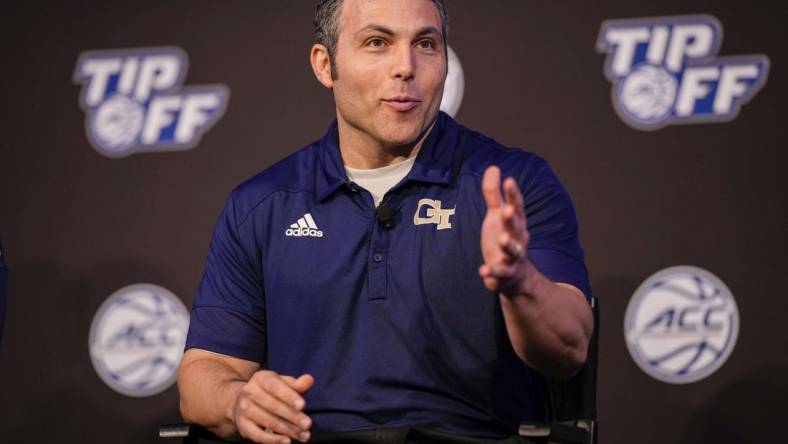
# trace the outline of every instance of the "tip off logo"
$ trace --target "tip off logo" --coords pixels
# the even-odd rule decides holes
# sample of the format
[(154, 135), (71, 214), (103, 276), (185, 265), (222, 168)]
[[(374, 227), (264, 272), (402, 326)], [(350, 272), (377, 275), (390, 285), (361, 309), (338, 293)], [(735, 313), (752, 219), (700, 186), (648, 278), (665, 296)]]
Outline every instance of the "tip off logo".
[(717, 57), (722, 41), (723, 30), (719, 20), (709, 15), (667, 17), (609, 20), (602, 23), (597, 43), (597, 51), (607, 54), (604, 74), (613, 85), (612, 99), (615, 110), (625, 123), (638, 130), (656, 130), (669, 125), (709, 122), (723, 122), (732, 120), (738, 115), (740, 107), (751, 99), (765, 85), (769, 69), (769, 58), (764, 55), (749, 55)]
[(188, 68), (188, 57), (182, 49), (175, 47), (159, 47), (85, 52), (79, 56), (73, 79), (75, 83), (83, 85), (80, 96), (80, 106), (86, 114), (85, 126), (89, 141), (99, 153), (114, 158), (123, 157), (139, 152), (187, 150), (195, 146), (203, 134), (221, 118), (226, 108), (230, 90), (224, 85), (206, 85), (182, 87)]
[(733, 296), (725, 284), (717, 277), (705, 270), (689, 266), (678, 266), (663, 270), (649, 277), (635, 292), (627, 308), (624, 327), (627, 346), (631, 355), (639, 367), (655, 379), (672, 384), (683, 384), (698, 381), (712, 374), (723, 365), (733, 351), (739, 331), (739, 313)]

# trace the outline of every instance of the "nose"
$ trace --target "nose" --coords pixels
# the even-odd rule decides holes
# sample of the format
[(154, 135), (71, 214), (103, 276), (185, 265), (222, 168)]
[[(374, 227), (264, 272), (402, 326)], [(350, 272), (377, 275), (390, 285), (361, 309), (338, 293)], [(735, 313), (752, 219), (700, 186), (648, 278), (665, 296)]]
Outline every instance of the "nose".
[(392, 65), (392, 77), (399, 80), (408, 81), (412, 80), (415, 74), (415, 66), (416, 62), (413, 49), (408, 45), (403, 45), (394, 52), (394, 59)]

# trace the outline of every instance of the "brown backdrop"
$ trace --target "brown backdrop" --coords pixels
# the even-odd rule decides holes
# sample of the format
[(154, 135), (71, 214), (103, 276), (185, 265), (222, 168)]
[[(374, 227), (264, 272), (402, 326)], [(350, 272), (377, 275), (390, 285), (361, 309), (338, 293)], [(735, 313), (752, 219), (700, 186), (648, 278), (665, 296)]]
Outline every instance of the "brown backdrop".
[[(601, 2), (453, 0), (451, 45), (464, 65), (467, 91), (457, 119), (502, 141), (538, 152), (551, 162), (575, 200), (595, 294), (603, 301), (599, 389), (600, 443), (651, 443), (746, 442), (776, 436), (764, 428), (781, 423), (788, 394), (788, 339), (783, 318), (788, 310), (782, 276), (786, 269), (785, 126), (786, 19), (766, 1), (614, 0)], [(307, 59), (311, 36), (312, 1), (135, 1), (85, 0), (78, 2), (16, 2), (3, 8), (0, 119), (0, 233), (6, 248), (11, 283), (6, 330), (0, 354), (0, 442), (154, 443), (157, 424), (179, 419), (176, 388), (149, 398), (132, 399), (114, 392), (98, 378), (90, 362), (87, 343), (91, 319), (105, 298), (128, 283), (151, 282), (167, 287), (190, 306), (202, 269), (213, 223), (232, 186), (321, 135), (334, 113), (330, 96), (314, 81)], [(604, 19), (684, 14), (713, 13), (725, 27), (721, 55), (765, 53), (773, 63), (768, 83), (733, 123), (670, 127), (653, 133), (631, 130), (612, 111), (609, 82), (603, 76), (604, 56), (594, 51), (598, 30)], [(70, 82), (78, 54), (86, 50), (166, 45), (183, 47), (191, 61), (186, 84), (225, 83), (232, 93), (226, 115), (194, 150), (180, 153), (138, 154), (118, 161), (101, 156), (88, 144), (78, 103), (79, 87)], [(701, 266), (722, 278), (735, 294), (741, 317), (739, 341), (729, 361), (710, 378), (678, 387), (658, 382), (641, 371), (628, 355), (623, 338), (623, 315), (631, 294), (645, 278), (664, 267), (682, 264)]]

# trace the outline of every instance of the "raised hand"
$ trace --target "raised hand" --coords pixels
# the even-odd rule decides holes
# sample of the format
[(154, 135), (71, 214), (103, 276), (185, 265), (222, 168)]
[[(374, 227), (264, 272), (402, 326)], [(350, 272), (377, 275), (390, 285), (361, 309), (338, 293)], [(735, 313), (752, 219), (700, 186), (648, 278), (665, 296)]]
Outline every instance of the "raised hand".
[(501, 193), (501, 172), (497, 166), (490, 166), (485, 171), (482, 181), (482, 190), (487, 206), (487, 212), (482, 224), (481, 235), (481, 247), (484, 263), (479, 269), (479, 273), (488, 289), (511, 296), (521, 292), (525, 284), (527, 257), (526, 252), (529, 240), (522, 195), (515, 180), (510, 177), (503, 182), (503, 197)]

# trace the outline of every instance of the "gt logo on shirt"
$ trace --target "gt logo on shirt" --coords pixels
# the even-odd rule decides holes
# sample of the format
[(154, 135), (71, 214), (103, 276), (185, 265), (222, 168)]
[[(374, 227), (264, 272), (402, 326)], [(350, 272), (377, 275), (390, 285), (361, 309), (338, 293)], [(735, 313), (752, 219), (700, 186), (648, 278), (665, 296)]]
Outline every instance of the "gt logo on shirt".
[(597, 51), (607, 54), (604, 74), (613, 85), (612, 99), (615, 110), (625, 123), (639, 130), (656, 130), (672, 124), (731, 121), (737, 116), (741, 105), (748, 102), (765, 85), (769, 69), (769, 58), (765, 55), (751, 55), (716, 57), (722, 42), (723, 27), (715, 17), (708, 15), (698, 15), (616, 20), (609, 20), (602, 23), (597, 43)]
[(175, 47), (158, 47), (100, 51), (88, 51), (80, 54), (74, 73), (74, 82), (83, 85), (80, 97), (80, 105), (86, 114), (86, 130), (89, 141), (99, 153), (114, 158), (123, 157), (138, 152), (188, 150), (200, 141), (201, 136), (219, 120), (225, 111), (229, 96), (229, 89), (222, 84), (181, 87), (188, 69), (188, 57), (182, 49)]
[[(417, 209), (414, 215), (413, 221), (414, 225), (431, 224), (437, 224), (436, 230), (450, 229), (452, 226), (450, 222), (450, 217), (455, 214), (455, 209), (441, 209), (442, 204), (440, 200), (424, 199), (419, 200)], [(422, 207), (427, 207), (426, 212), (426, 217), (420, 217)]]

